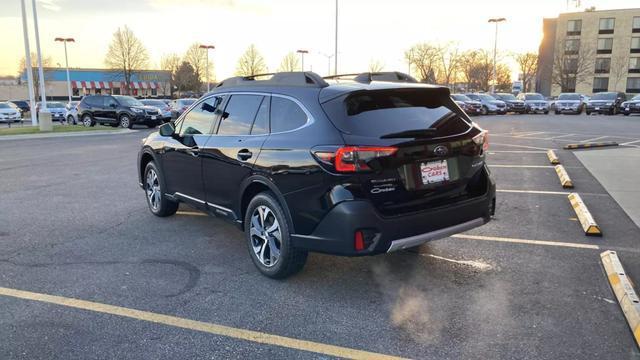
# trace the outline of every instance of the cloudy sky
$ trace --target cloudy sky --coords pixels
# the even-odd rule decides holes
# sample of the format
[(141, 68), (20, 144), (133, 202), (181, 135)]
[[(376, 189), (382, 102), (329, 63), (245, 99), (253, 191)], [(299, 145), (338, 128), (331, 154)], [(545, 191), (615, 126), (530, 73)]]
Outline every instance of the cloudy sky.
[[(113, 33), (118, 26), (128, 25), (147, 47), (151, 59), (150, 68), (157, 68), (161, 55), (172, 52), (183, 53), (189, 45), (196, 42), (216, 45), (216, 49), (211, 53), (217, 78), (222, 79), (233, 74), (237, 60), (248, 45), (254, 43), (264, 56), (270, 70), (276, 70), (285, 53), (303, 48), (311, 52), (305, 59), (305, 68), (325, 75), (329, 69), (326, 55), (334, 53), (335, 0), (89, 0), (38, 0), (38, 11), (42, 52), (53, 59), (53, 64), (65, 64), (62, 44), (53, 42), (54, 37), (74, 37), (77, 41), (69, 47), (70, 67), (104, 67), (104, 56)], [(486, 22), (489, 17), (503, 16), (509, 20), (500, 27), (499, 49), (506, 54), (523, 51), (536, 51), (542, 36), (542, 17), (554, 17), (568, 9), (566, 0), (451, 0), (447, 1), (415, 0), (339, 0), (339, 73), (365, 71), (371, 61), (379, 61), (385, 65), (385, 70), (406, 71), (407, 65), (403, 58), (404, 51), (413, 44), (426, 41), (455, 43), (462, 49), (493, 47), (493, 27)], [(2, 0), (0, 15), (0, 31), (2, 38), (0, 56), (0, 74), (16, 75), (19, 60), (24, 54), (20, 0)], [(639, 0), (581, 0), (580, 9), (593, 5), (598, 9), (626, 8), (639, 7)], [(30, 0), (26, 0), (30, 28), (32, 23)], [(30, 37), (33, 52), (35, 44), (32, 30)]]

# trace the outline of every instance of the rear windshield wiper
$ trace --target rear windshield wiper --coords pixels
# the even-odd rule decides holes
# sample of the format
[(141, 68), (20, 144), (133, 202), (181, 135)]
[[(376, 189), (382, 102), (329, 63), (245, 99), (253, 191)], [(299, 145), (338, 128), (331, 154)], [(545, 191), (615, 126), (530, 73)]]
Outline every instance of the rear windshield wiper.
[(425, 128), (427, 129), (422, 129), (408, 130), (400, 132), (386, 134), (380, 137), (381, 139), (400, 138), (430, 138), (435, 136), (436, 132), (436, 128)]

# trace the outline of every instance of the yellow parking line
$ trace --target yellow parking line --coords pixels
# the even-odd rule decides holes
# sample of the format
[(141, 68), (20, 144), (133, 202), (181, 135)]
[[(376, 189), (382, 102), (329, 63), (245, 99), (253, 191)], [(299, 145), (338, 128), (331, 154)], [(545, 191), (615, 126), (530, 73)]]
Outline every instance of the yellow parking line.
[(236, 328), (166, 315), (95, 302), (20, 290), (0, 287), (0, 295), (15, 298), (36, 301), (100, 313), (108, 314), (160, 324), (243, 340), (269, 345), (304, 351), (312, 352), (325, 355), (351, 359), (402, 359), (398, 357), (348, 348), (309, 341), (269, 334), (261, 332)]
[(451, 235), (452, 238), (468, 240), (474, 240), (489, 241), (524, 244), (535, 245), (549, 246), (562, 247), (597, 250), (601, 248), (597, 245), (585, 244), (554, 241), (532, 240), (512, 238), (503, 237), (485, 236), (472, 235), (462, 234)]

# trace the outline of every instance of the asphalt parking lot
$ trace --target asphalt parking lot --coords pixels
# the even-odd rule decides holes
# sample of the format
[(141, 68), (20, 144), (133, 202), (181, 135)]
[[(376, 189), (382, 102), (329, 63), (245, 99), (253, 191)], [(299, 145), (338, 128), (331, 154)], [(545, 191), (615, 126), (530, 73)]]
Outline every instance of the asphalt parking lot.
[[(499, 189), (495, 221), (466, 234), (429, 243), (420, 254), (405, 252), (367, 258), (344, 258), (312, 254), (303, 272), (283, 282), (262, 277), (251, 263), (241, 233), (229, 224), (183, 206), (176, 216), (160, 220), (149, 213), (136, 176), (136, 155), (146, 129), (131, 134), (0, 141), (0, 359), (175, 358), (327, 358), (357, 355), (371, 359), (377, 354), (420, 359), (500, 358), (507, 359), (617, 359), (640, 358), (637, 346), (602, 269), (599, 253), (607, 249), (616, 249), (631, 278), (640, 281), (640, 229), (571, 151), (561, 149), (567, 143), (585, 141), (617, 141), (629, 147), (640, 146), (640, 117), (525, 115), (477, 117), (473, 119), (491, 131), (489, 161)], [(555, 149), (605, 235), (601, 237), (586, 237), (544, 151)], [(349, 354), (349, 348), (369, 352)], [(41, 298), (42, 293), (62, 298)], [(115, 310), (99, 304), (118, 306)]]

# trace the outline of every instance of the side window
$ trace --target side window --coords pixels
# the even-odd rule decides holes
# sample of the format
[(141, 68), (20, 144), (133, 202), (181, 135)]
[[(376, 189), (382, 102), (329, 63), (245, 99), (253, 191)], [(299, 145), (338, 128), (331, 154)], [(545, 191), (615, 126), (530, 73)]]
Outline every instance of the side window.
[(104, 106), (108, 108), (112, 106), (113, 105), (118, 105), (115, 99), (111, 97), (105, 97), (104, 100), (105, 101)]
[(232, 95), (222, 115), (217, 134), (220, 135), (249, 135), (251, 128), (264, 96), (256, 95)]
[(180, 129), (178, 133), (180, 136), (191, 135), (210, 134), (211, 130), (216, 114), (216, 109), (222, 104), (223, 96), (214, 96), (200, 103), (185, 115), (181, 124), (180, 125)]
[(300, 127), (306, 124), (308, 118), (305, 112), (294, 102), (288, 99), (274, 96), (271, 102), (271, 132), (274, 133), (292, 130)]
[(269, 116), (270, 102), (271, 98), (269, 96), (265, 96), (261, 104), (252, 127), (251, 132), (252, 135), (258, 135), (265, 134), (269, 133)]

